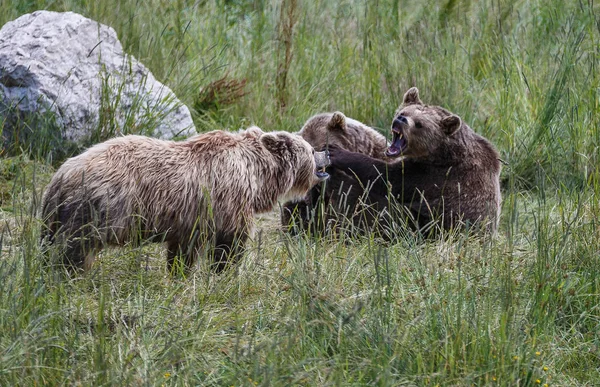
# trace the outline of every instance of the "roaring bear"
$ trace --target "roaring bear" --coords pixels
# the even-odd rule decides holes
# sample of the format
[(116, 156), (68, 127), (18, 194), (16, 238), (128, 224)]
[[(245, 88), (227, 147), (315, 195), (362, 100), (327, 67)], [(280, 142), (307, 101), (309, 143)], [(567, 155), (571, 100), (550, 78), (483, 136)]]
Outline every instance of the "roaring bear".
[(250, 233), (254, 214), (272, 210), (279, 199), (303, 197), (310, 188), (329, 176), (323, 171), (327, 161), (324, 152), (315, 153), (311, 145), (299, 136), (285, 132), (263, 132), (260, 128), (253, 127), (237, 133), (215, 131), (195, 136), (182, 142), (167, 141), (132, 135), (112, 139), (94, 146), (78, 156), (68, 159), (56, 172), (43, 195), (42, 214), (45, 225), (42, 238), (49, 242), (60, 241), (65, 264), (71, 268), (87, 270), (95, 258), (95, 253), (107, 245), (122, 245), (130, 241), (149, 240), (166, 243), (168, 252), (168, 269), (172, 272), (176, 257), (182, 256), (186, 269), (191, 268), (200, 253), (206, 250), (212, 258), (211, 268), (218, 273), (230, 262), (238, 258)]
[[(382, 224), (390, 227), (401, 214), (407, 223), (425, 234), (440, 228), (447, 230), (458, 228), (464, 225), (479, 225), (492, 232), (496, 230), (500, 213), (501, 198), (499, 178), (501, 170), (498, 152), (488, 140), (474, 132), (460, 117), (441, 107), (423, 104), (419, 97), (418, 89), (413, 87), (406, 92), (402, 104), (397, 111), (392, 122), (392, 142), (386, 152), (388, 157), (398, 159), (390, 163), (359, 153), (350, 152), (340, 147), (330, 148), (330, 178), (335, 181), (337, 173), (349, 173), (362, 183), (354, 186), (348, 195), (354, 197), (366, 194), (371, 204), (386, 215), (389, 222)], [(388, 236), (392, 237), (396, 230), (392, 229)]]
[[(375, 158), (384, 160), (388, 159), (385, 153), (388, 146), (387, 140), (382, 134), (358, 121), (347, 117), (340, 112), (322, 113), (309, 118), (298, 133), (317, 150), (327, 149), (329, 145), (337, 146), (350, 151), (362, 153)], [(344, 198), (338, 201), (339, 195), (323, 195), (326, 191), (330, 194), (331, 190), (324, 190), (321, 184), (314, 187), (302, 200), (286, 202), (282, 207), (281, 221), (285, 230), (293, 232), (307, 229), (311, 225), (322, 231), (328, 222), (337, 221), (341, 206), (345, 208), (355, 207), (355, 203), (348, 203)], [(326, 184), (332, 184), (336, 187), (346, 187), (356, 183), (354, 177), (338, 171), (335, 181), (328, 180)]]

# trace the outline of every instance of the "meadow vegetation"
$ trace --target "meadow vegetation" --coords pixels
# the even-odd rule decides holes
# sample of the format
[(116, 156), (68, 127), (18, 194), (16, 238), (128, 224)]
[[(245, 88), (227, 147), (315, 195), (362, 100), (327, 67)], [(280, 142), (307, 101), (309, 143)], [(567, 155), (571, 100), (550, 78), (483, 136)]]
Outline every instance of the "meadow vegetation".
[[(448, 107), (496, 145), (506, 163), (502, 174), (503, 212), (497, 238), (482, 238), (456, 233), (426, 243), (404, 229), (398, 242), (387, 246), (371, 236), (356, 239), (291, 237), (280, 231), (276, 212), (261, 217), (247, 256), (238, 268), (219, 276), (210, 275), (204, 262), (190, 278), (168, 277), (163, 247), (154, 244), (105, 251), (89, 274), (67, 280), (40, 259), (38, 208), (41, 194), (59, 160), (28, 148), (0, 160), (0, 385), (408, 385), (523, 385), (600, 385), (600, 7), (592, 1), (524, 0), (363, 1), (229, 0), (170, 1), (0, 0), (0, 25), (33, 10), (74, 11), (114, 27), (127, 51), (140, 60), (192, 110), (198, 131), (242, 128), (254, 123), (266, 130), (299, 130), (304, 121), (317, 112), (339, 110), (387, 133), (393, 114), (408, 87), (417, 86), (424, 101)], [(34, 124), (39, 133), (54, 133), (43, 120)]]

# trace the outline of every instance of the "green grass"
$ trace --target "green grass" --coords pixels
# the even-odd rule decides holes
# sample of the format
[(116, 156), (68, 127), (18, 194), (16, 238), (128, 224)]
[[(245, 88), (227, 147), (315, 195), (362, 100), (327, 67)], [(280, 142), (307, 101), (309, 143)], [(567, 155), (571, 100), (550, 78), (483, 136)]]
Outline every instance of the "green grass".
[[(239, 268), (218, 277), (202, 269), (187, 279), (166, 276), (164, 250), (156, 245), (107, 250), (89, 275), (66, 280), (41, 263), (36, 208), (56, 158), (22, 149), (23, 154), (0, 160), (0, 385), (416, 385), (420, 386), (493, 385), (600, 385), (600, 74), (599, 69), (600, 7), (588, 1), (336, 1), (291, 2), (261, 0), (245, 1), (0, 1), (0, 24), (37, 9), (71, 10), (113, 26), (127, 50), (144, 63), (192, 109), (199, 130), (240, 128), (254, 123), (267, 130), (298, 130), (306, 119), (317, 112), (337, 110), (385, 131), (406, 88), (417, 86), (424, 101), (445, 106), (463, 117), (476, 131), (494, 141), (508, 165), (503, 172), (503, 212), (497, 239), (482, 239), (460, 235), (423, 243), (410, 235), (387, 247), (371, 237), (349, 240), (292, 238), (279, 232), (276, 212), (259, 220), (257, 234)], [(31, 126), (52, 134), (51, 122)]]

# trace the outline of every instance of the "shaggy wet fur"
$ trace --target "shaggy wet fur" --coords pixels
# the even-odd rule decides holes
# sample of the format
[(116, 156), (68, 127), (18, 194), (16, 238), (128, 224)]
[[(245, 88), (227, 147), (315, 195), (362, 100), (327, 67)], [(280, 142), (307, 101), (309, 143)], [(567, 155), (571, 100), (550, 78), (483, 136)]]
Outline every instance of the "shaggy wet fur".
[(64, 259), (66, 264), (77, 269), (88, 269), (98, 250), (107, 245), (122, 245), (128, 242), (150, 239), (159, 242), (166, 242), (168, 250), (168, 269), (172, 271), (176, 256), (183, 257), (186, 268), (191, 268), (201, 251), (212, 252), (212, 268), (220, 272), (230, 261), (238, 258), (251, 229), (254, 214), (270, 211), (281, 197), (302, 197), (318, 181), (312, 147), (299, 136), (283, 132), (263, 133), (259, 128), (253, 127), (238, 133), (215, 131), (193, 137), (180, 143), (133, 135), (116, 138), (94, 146), (82, 154), (67, 160), (55, 174), (45, 192), (42, 207), (42, 214), (45, 225), (43, 238), (49, 242), (58, 241), (64, 245)]

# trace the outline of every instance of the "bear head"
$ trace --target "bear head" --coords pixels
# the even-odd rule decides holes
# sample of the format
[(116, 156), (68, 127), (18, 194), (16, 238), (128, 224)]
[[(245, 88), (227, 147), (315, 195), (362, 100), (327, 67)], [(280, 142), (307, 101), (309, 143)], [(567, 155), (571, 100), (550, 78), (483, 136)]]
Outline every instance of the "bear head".
[(335, 145), (350, 151), (366, 154), (372, 157), (379, 158), (385, 158), (385, 151), (388, 145), (386, 139), (382, 134), (358, 121), (347, 117), (342, 113), (338, 111), (331, 113), (322, 113), (309, 118), (298, 133), (316, 149), (325, 149), (330, 145)]
[(325, 172), (325, 168), (329, 165), (329, 159), (325, 151), (316, 152), (308, 142), (298, 135), (282, 131), (274, 132), (263, 133), (259, 139), (261, 143), (274, 157), (279, 165), (284, 171), (285, 177), (280, 179), (280, 182), (285, 182), (288, 188), (286, 196), (295, 198), (302, 197), (315, 185), (327, 179), (330, 176)]
[(395, 113), (391, 128), (393, 137), (392, 142), (386, 152), (386, 156), (393, 157), (403, 156), (413, 158), (427, 158), (436, 154), (446, 145), (458, 141), (462, 134), (468, 130), (466, 126), (458, 116), (441, 107), (423, 104), (419, 97), (419, 92), (416, 87), (412, 87), (405, 93), (402, 104)]

